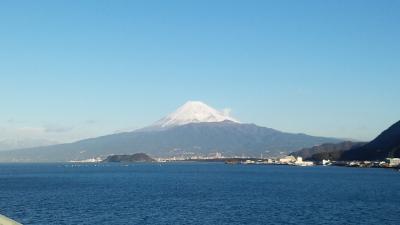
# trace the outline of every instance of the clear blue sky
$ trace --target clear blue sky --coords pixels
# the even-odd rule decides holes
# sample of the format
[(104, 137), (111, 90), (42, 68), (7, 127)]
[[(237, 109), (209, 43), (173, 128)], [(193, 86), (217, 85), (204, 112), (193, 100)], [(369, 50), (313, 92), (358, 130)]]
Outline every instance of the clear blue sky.
[(173, 110), (188, 100), (200, 100), (218, 109), (231, 108), (233, 116), (244, 122), (250, 122), (284, 131), (369, 140), (400, 118), (400, 1), (353, 1), (349, 0), (337, 1), (234, 1), (69, 1), (13, 1), (0, 2), (0, 139), (16, 136), (68, 141), (142, 127), (151, 123)]

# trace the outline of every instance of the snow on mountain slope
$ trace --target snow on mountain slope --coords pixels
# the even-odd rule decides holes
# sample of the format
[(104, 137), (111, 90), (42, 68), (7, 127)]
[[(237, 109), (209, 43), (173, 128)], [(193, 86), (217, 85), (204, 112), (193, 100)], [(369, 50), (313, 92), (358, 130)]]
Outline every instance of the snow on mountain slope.
[(198, 101), (189, 101), (183, 105), (174, 112), (158, 121), (150, 127), (153, 128), (165, 128), (183, 125), (191, 123), (214, 122), (230, 121), (234, 122), (239, 123), (237, 120), (209, 106), (202, 102)]

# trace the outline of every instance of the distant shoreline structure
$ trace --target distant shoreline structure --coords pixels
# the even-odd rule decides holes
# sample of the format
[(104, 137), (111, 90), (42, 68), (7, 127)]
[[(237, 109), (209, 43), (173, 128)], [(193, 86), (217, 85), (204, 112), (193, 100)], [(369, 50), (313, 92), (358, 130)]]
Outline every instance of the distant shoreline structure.
[(244, 157), (223, 157), (219, 152), (215, 157), (203, 158), (196, 157), (194, 158), (182, 158), (178, 157), (166, 158), (160, 158), (154, 159), (144, 153), (136, 153), (131, 155), (111, 155), (104, 159), (99, 158), (76, 161), (69, 161), (69, 163), (87, 163), (91, 164), (100, 163), (159, 163), (188, 162), (211, 163), (239, 164), (250, 165), (276, 165), (299, 166), (332, 166), (347, 167), (370, 168), (379, 168), (400, 169), (400, 158), (388, 158), (383, 161), (332, 161), (328, 159), (304, 161), (302, 157), (298, 156), (297, 157), (290, 155), (282, 157), (270, 158)]

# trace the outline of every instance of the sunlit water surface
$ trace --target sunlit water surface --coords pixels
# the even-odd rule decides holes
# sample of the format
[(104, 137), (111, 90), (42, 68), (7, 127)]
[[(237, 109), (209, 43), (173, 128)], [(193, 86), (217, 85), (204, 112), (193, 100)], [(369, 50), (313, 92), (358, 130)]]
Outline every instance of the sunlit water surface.
[(283, 166), (227, 165), (220, 163), (177, 163), (155, 164), (67, 164), (0, 164), (0, 213), (26, 224), (140, 224), (363, 224), (400, 224), (400, 173), (394, 170), (384, 169), (370, 169), (327, 167), (295, 167)]

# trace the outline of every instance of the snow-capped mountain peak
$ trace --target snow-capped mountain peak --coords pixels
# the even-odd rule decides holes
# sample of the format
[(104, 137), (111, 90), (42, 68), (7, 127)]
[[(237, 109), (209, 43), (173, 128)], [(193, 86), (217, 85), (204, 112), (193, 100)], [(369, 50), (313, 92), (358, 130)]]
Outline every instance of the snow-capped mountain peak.
[(238, 123), (239, 121), (231, 117), (225, 113), (217, 110), (200, 101), (189, 101), (180, 107), (174, 112), (163, 118), (155, 123), (152, 127), (156, 127), (163, 128), (178, 126), (187, 124), (191, 123), (214, 122), (230, 121)]

